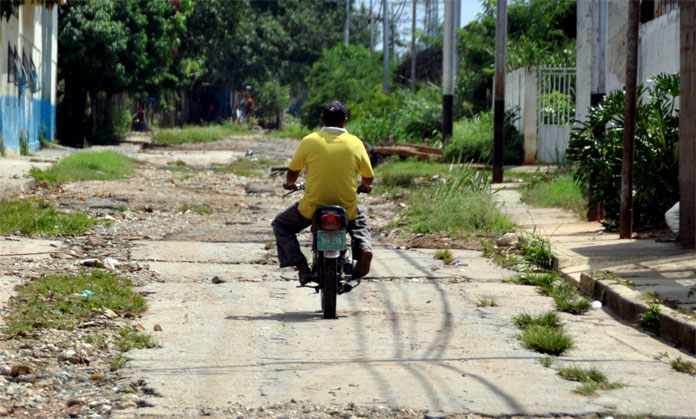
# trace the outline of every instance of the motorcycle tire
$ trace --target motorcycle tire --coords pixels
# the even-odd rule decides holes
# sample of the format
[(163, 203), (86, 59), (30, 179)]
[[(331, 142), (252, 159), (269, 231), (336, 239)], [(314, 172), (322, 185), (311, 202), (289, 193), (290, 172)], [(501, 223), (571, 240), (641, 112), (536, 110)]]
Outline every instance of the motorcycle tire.
[(337, 271), (338, 267), (337, 263), (338, 259), (336, 258), (330, 259), (326, 258), (322, 258), (321, 275), (322, 275), (321, 282), (321, 302), (324, 319), (336, 319), (337, 280)]

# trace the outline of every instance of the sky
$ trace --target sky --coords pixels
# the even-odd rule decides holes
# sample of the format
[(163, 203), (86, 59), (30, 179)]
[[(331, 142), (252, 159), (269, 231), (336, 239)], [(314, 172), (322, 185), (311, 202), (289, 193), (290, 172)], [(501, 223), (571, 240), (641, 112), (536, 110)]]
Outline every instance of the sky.
[[(400, 5), (404, 5), (400, 20), (402, 22), (399, 26), (399, 32), (405, 35), (408, 40), (410, 36), (412, 4), (411, 0), (389, 0), (394, 11), (398, 10)], [(483, 12), (483, 8), (481, 4), (481, 0), (461, 0), (461, 20), (460, 22), (462, 27), (475, 19), (478, 13)], [(438, 0), (439, 11), (438, 15), (441, 21), (444, 14), (445, 0)], [(359, 9), (360, 5), (364, 5), (368, 10), (370, 5), (370, 0), (356, 0), (354, 6)], [(376, 14), (381, 6), (381, 0), (372, 0), (373, 9)], [(417, 6), (418, 8), (418, 13), (423, 13), (425, 2), (424, 0), (418, 0)], [(422, 30), (423, 22), (423, 17), (418, 15), (417, 20), (418, 30)], [(376, 49), (381, 50), (380, 42), (377, 42)]]

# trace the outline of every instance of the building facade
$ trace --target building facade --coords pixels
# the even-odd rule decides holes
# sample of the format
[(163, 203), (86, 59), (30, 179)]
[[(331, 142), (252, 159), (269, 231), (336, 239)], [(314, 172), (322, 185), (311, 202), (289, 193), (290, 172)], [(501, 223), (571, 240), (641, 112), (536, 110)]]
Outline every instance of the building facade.
[(8, 20), (0, 19), (0, 136), (5, 152), (10, 155), (36, 151), (40, 144), (39, 137), (51, 141), (55, 139), (56, 131), (57, 40), (58, 33), (58, 8), (28, 3), (18, 8), (18, 16), (13, 16)]

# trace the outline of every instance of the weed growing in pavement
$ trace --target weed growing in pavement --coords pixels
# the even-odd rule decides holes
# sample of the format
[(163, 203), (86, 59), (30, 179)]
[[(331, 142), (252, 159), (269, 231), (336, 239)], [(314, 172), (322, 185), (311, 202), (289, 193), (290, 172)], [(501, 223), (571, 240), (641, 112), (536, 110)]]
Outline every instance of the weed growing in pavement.
[(122, 352), (126, 352), (132, 349), (154, 348), (159, 345), (152, 336), (148, 334), (139, 332), (134, 326), (128, 326), (120, 328), (115, 344)]
[(117, 370), (121, 368), (127, 363), (127, 359), (125, 356), (121, 355), (113, 361), (111, 362), (110, 366), (110, 370), (113, 371)]
[(120, 212), (126, 212), (128, 209), (129, 208), (125, 205), (121, 204), (116, 207), (116, 210)]
[(518, 246), (521, 250), (522, 258), (526, 263), (543, 271), (547, 271), (553, 269), (553, 256), (551, 248), (551, 244), (549, 240), (533, 235), (529, 235), (519, 242)]
[(689, 291), (687, 297), (689, 298), (695, 295), (696, 295), (696, 286), (692, 286)]
[(598, 270), (591, 273), (592, 277), (605, 280), (609, 280), (613, 282), (627, 287), (627, 288), (635, 290), (634, 282), (628, 279), (624, 279), (611, 272), (606, 271), (602, 270)]
[(30, 235), (36, 234), (59, 235), (80, 235), (97, 222), (86, 214), (79, 212), (68, 213), (58, 212), (51, 203), (43, 201), (35, 203), (28, 201), (0, 201), (0, 234), (7, 235), (16, 233)]
[(573, 339), (564, 332), (563, 328), (539, 326), (533, 325), (523, 330), (519, 337), (524, 347), (538, 352), (557, 356), (572, 348), (574, 344)]
[(497, 306), (497, 302), (495, 297), (493, 296), (480, 296), (478, 298), (476, 306), (479, 307), (495, 307)]
[(191, 211), (196, 213), (200, 215), (210, 215), (214, 212), (211, 208), (206, 205), (198, 205), (186, 204), (182, 204), (179, 209), (180, 209), (180, 212), (185, 213)]
[(134, 160), (121, 154), (109, 150), (100, 152), (81, 152), (75, 153), (59, 161), (49, 168), (44, 170), (34, 167), (29, 171), (33, 178), (38, 182), (42, 181), (52, 185), (67, 182), (73, 182), (91, 180), (112, 180), (125, 178), (131, 175), (134, 171)]
[(182, 167), (186, 167), (187, 165), (184, 161), (180, 160), (174, 160), (176, 161), (171, 161), (167, 162), (167, 165), (172, 166)]
[(563, 326), (556, 312), (550, 311), (545, 313), (537, 315), (536, 316), (525, 312), (519, 314), (512, 319), (515, 326), (523, 330), (533, 326), (537, 326), (551, 328), (559, 328)]
[(31, 333), (42, 328), (71, 329), (79, 325), (82, 321), (107, 308), (119, 313), (132, 315), (143, 312), (146, 308), (145, 298), (132, 290), (130, 280), (99, 270), (77, 275), (73, 274), (50, 274), (17, 287), (17, 296), (10, 301), (9, 305), (12, 312), (7, 321), (7, 327), (3, 330), (6, 335), (15, 336), (21, 333)]
[(591, 395), (600, 389), (604, 390), (622, 388), (623, 384), (616, 382), (612, 383), (608, 381), (607, 377), (600, 371), (593, 367), (591, 368), (585, 369), (575, 366), (571, 366), (567, 367), (559, 368), (558, 374), (564, 379), (581, 383), (581, 385), (575, 389), (579, 394), (586, 395)]
[(176, 145), (184, 143), (201, 143), (218, 141), (233, 135), (250, 135), (252, 132), (246, 124), (239, 124), (230, 122), (223, 125), (195, 126), (189, 126), (182, 128), (160, 129), (155, 130), (152, 136), (152, 143), (158, 145)]
[(649, 309), (642, 314), (640, 320), (641, 326), (648, 330), (654, 331), (659, 328), (659, 315), (660, 309), (659, 305), (655, 304), (651, 304)]
[(0, 137), (0, 156), (4, 157), (6, 156), (6, 152), (4, 144), (4, 141), (1, 134)]
[(276, 247), (276, 245), (275, 241), (271, 240), (273, 241), (269, 241), (264, 245), (264, 249), (268, 251)]
[(537, 286), (544, 289), (549, 288), (560, 278), (558, 273), (552, 271), (540, 273), (528, 272), (521, 273), (507, 280), (508, 282), (520, 285), (532, 285)]
[(559, 311), (565, 312), (576, 315), (582, 314), (588, 311), (591, 305), (589, 299), (579, 294), (575, 285), (564, 279), (561, 279), (548, 289), (548, 295), (554, 299), (556, 306)]
[(543, 366), (547, 368), (548, 368), (552, 365), (555, 360), (555, 358), (551, 356), (545, 356), (538, 358), (538, 360), (537, 361)]
[(442, 261), (445, 265), (449, 265), (453, 260), (453, 256), (450, 250), (448, 249), (440, 249), (440, 250), (435, 251), (434, 258)]
[(692, 375), (696, 375), (696, 363), (687, 360), (683, 360), (680, 356), (677, 359), (671, 362), (671, 367), (675, 370), (679, 372), (688, 374)]

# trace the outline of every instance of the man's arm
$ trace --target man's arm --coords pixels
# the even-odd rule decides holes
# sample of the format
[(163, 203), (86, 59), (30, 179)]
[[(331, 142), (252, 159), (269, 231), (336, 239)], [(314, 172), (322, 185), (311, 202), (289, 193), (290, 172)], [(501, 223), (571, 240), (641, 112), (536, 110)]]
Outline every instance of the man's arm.
[(296, 182), (298, 177), (300, 173), (300, 171), (295, 171), (288, 169), (286, 175), (286, 180), (284, 185), (283, 186), (284, 189), (289, 190), (295, 190), (297, 189)]
[(370, 193), (372, 189), (372, 185), (374, 178), (372, 177), (361, 177), (361, 182), (358, 186), (357, 191), (359, 193), (364, 192), (366, 193)]

